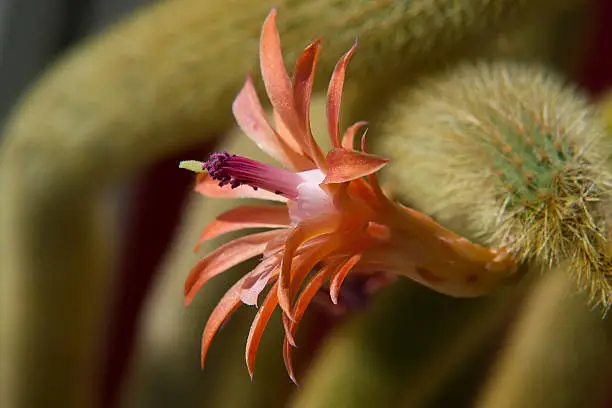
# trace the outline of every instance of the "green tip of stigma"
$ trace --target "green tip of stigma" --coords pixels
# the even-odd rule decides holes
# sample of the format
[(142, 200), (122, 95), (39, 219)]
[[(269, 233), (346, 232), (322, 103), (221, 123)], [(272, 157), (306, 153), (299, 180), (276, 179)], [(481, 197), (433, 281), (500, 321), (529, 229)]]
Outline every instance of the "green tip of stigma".
[(197, 173), (204, 173), (208, 172), (204, 169), (204, 162), (193, 160), (184, 160), (179, 163), (179, 168), (188, 170)]

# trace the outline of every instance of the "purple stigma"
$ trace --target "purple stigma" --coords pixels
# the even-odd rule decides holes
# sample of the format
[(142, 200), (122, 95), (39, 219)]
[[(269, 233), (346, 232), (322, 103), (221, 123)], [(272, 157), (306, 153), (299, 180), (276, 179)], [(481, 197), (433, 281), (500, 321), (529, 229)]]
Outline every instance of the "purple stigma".
[(297, 187), (302, 181), (301, 177), (295, 173), (284, 169), (279, 168), (234, 154), (226, 152), (220, 153), (212, 153), (207, 161), (204, 163), (203, 168), (209, 173), (213, 180), (219, 181), (219, 186), (222, 187), (229, 184), (232, 188), (236, 188), (242, 185), (248, 185), (255, 190), (259, 188), (285, 197), (292, 200), (296, 199), (298, 194)]

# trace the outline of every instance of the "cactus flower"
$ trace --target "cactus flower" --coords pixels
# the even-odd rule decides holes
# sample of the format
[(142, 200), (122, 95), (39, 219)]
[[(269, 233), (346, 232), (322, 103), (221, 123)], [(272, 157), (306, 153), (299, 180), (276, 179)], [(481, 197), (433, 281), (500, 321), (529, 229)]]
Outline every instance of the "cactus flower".
[(250, 258), (262, 256), (260, 263), (231, 287), (213, 311), (204, 329), (201, 356), (203, 364), (212, 339), (224, 321), (242, 304), (257, 305), (260, 293), (269, 288), (252, 324), (246, 346), (247, 367), (252, 377), (256, 353), (263, 332), (274, 310), (280, 305), (285, 331), (283, 357), (290, 377), (295, 381), (291, 361), (291, 351), (297, 326), (310, 302), (323, 285), (328, 285), (332, 302), (336, 304), (342, 283), (349, 274), (373, 275), (380, 272), (408, 277), (441, 293), (464, 297), (481, 295), (500, 285), (516, 269), (512, 255), (504, 249), (491, 249), (477, 245), (437, 224), (430, 217), (393, 201), (381, 190), (376, 174), (389, 160), (367, 152), (365, 135), (361, 138), (360, 149), (354, 149), (354, 140), (364, 122), (354, 124), (341, 134), (339, 128), (339, 112), (345, 73), (356, 44), (339, 60), (332, 74), (328, 89), (326, 115), (332, 149), (324, 153), (311, 132), (309, 113), (314, 75), (321, 46), (320, 39), (311, 43), (298, 58), (291, 80), (284, 66), (279, 35), (276, 26), (276, 11), (272, 10), (265, 21), (261, 33), (259, 54), (263, 81), (273, 109), (273, 123), (267, 118), (249, 76), (233, 104), (233, 112), (239, 126), (258, 146), (284, 167), (278, 167), (226, 152), (212, 154), (206, 162), (184, 161), (180, 166), (198, 173), (195, 190), (209, 197), (245, 197), (276, 201), (283, 205), (246, 205), (237, 207), (221, 215), (205, 228), (199, 243), (228, 232), (251, 228), (267, 228), (271, 230), (243, 236), (221, 246), (198, 262), (189, 273), (185, 286), (186, 304), (190, 303), (198, 291), (209, 279)]

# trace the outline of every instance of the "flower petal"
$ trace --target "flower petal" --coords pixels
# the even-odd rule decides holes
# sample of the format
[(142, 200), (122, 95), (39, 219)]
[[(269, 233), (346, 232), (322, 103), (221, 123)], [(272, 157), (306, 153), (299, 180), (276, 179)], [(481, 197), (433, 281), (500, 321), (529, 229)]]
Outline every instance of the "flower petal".
[(273, 312), (278, 304), (277, 289), (278, 283), (274, 283), (262, 305), (259, 309), (252, 323), (247, 340), (245, 355), (246, 363), (251, 379), (253, 378), (253, 374), (255, 359), (262, 335)]
[(273, 129), (266, 116), (258, 97), (250, 76), (249, 75), (242, 89), (234, 101), (232, 108), (233, 113), (239, 126), (246, 135), (257, 144), (257, 146), (273, 158), (288, 167), (299, 169), (309, 165), (310, 161), (301, 155), (301, 151), (299, 146), (292, 137), (288, 138), (282, 136)]
[(342, 94), (346, 68), (357, 45), (356, 41), (349, 51), (343, 55), (336, 65), (329, 84), (327, 98), (328, 98), (326, 110), (327, 115), (328, 129), (332, 145), (335, 149), (341, 147), (341, 144), (339, 132), (339, 116)]
[(257, 306), (259, 295), (271, 281), (277, 277), (279, 271), (280, 257), (265, 258), (250, 274), (248, 278), (244, 282), (240, 296), (243, 303), (250, 306)]
[(268, 242), (267, 246), (263, 253), (263, 257), (267, 258), (273, 255), (282, 254), (287, 236), (290, 234), (290, 229), (283, 229), (284, 234), (278, 236)]
[(314, 163), (307, 150), (306, 151), (302, 148), (304, 147), (302, 142), (297, 140), (287, 127), (277, 111), (272, 109), (272, 114), (278, 135), (295, 151), (305, 158), (310, 164), (309, 169), (314, 167)]
[[(278, 295), (280, 305), (284, 312), (291, 317), (291, 302), (292, 268), (293, 259), (299, 247), (307, 241), (311, 239), (331, 232), (338, 228), (340, 220), (334, 216), (332, 217), (324, 217), (316, 219), (311, 219), (301, 223), (296, 226), (287, 238), (284, 249), (279, 278)], [(320, 246), (325, 247), (328, 243), (324, 241)], [(317, 247), (312, 250), (315, 251)]]
[[(375, 197), (375, 201), (379, 201), (383, 203), (390, 203), (388, 196), (383, 192), (377, 177), (376, 173), (370, 173), (367, 178), (369, 183), (369, 186)], [(367, 128), (365, 133), (363, 133), (361, 139), (361, 151), (364, 153), (369, 153), (367, 149), (366, 137), (367, 133)]]
[(359, 121), (354, 124), (348, 128), (345, 132), (341, 143), (341, 147), (348, 150), (354, 150), (354, 141), (356, 133), (359, 129), (368, 123), (364, 121)]
[(248, 259), (262, 253), (266, 246), (268, 241), (285, 232), (274, 230), (245, 236), (229, 242), (221, 246), (198, 262), (191, 270), (186, 280), (184, 289), (186, 306), (190, 303), (199, 289), (211, 278)]
[(315, 274), (311, 280), (306, 284), (297, 300), (293, 310), (294, 321), (289, 323), (288, 333), (285, 337), (283, 345), (283, 357), (286, 369), (292, 381), (297, 385), (297, 382), (294, 373), (291, 356), (292, 340), (295, 335), (298, 325), (313, 298), (327, 279), (329, 274), (329, 267), (325, 266)]
[(291, 83), (285, 67), (282, 55), (280, 38), (276, 25), (276, 9), (272, 9), (264, 22), (261, 33), (259, 54), (260, 60), (260, 67), (266, 91), (268, 95), (273, 108), (281, 118), (291, 133), (295, 135), (300, 134), (299, 120), (296, 114)]
[(244, 205), (232, 209), (220, 215), (204, 229), (195, 249), (196, 251), (203, 242), (217, 237), (226, 233), (248, 228), (268, 228), (286, 227), (290, 225), (291, 221), (286, 206), (272, 206)]
[(327, 155), (328, 169), (326, 176), (322, 184), (328, 184), (341, 183), (357, 179), (378, 171), (385, 166), (389, 159), (366, 153), (356, 151), (352, 151), (340, 148), (336, 148), (331, 150)]
[(241, 286), (247, 275), (246, 275), (238, 281), (228, 290), (215, 307), (210, 316), (205, 326), (202, 337), (201, 350), (201, 366), (204, 368), (205, 359), (211, 343), (215, 335), (221, 326), (239, 307), (241, 303), (239, 295)]
[(304, 280), (317, 264), (328, 257), (342, 245), (341, 235), (331, 236), (324, 235), (327, 239), (321, 244), (307, 251), (295, 261), (291, 272), (289, 288), (289, 298), (291, 302), (297, 294)]
[(338, 268), (333, 277), (330, 286), (330, 297), (333, 303), (336, 304), (338, 303), (338, 298), (341, 286), (344, 280), (353, 267), (358, 263), (362, 256), (361, 254), (356, 254), (351, 257)]
[(295, 111), (300, 122), (300, 128), (303, 140), (297, 142), (302, 142), (304, 150), (308, 151), (310, 156), (319, 168), (325, 168), (325, 158), (311, 131), (309, 114), (312, 91), (317, 62), (320, 51), (321, 41), (317, 40), (309, 45), (303, 52), (298, 59), (295, 66), (293, 80), (293, 94)]
[(281, 314), (283, 326), (285, 334), (285, 341), (292, 347), (297, 347), (294, 337), (291, 332), (290, 328), (291, 324), (291, 320), (290, 319), (286, 314), (283, 313)]
[(283, 202), (287, 202), (286, 198), (276, 194), (261, 189), (255, 190), (251, 187), (246, 185), (242, 185), (236, 188), (232, 188), (228, 185), (219, 188), (218, 181), (212, 179), (209, 174), (205, 173), (197, 175), (195, 191), (206, 196), (214, 198), (250, 198)]

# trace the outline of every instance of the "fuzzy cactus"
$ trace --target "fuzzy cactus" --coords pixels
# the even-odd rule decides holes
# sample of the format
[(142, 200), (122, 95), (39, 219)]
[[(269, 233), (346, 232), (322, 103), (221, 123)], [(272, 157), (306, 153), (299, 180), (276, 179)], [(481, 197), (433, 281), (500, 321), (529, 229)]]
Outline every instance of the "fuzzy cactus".
[(426, 211), (443, 224), (481, 243), (498, 247), (507, 247), (521, 260), (543, 269), (567, 263), (570, 271), (595, 302), (608, 306), (610, 302), (610, 253), (606, 242), (609, 229), (610, 203), (609, 193), (612, 174), (607, 166), (612, 150), (602, 119), (586, 99), (556, 75), (541, 67), (501, 63), (465, 65), (423, 83), (419, 89), (408, 91), (390, 115), (381, 149), (397, 158), (389, 167), (389, 175), (395, 183), (402, 186), (402, 195), (410, 204)]

